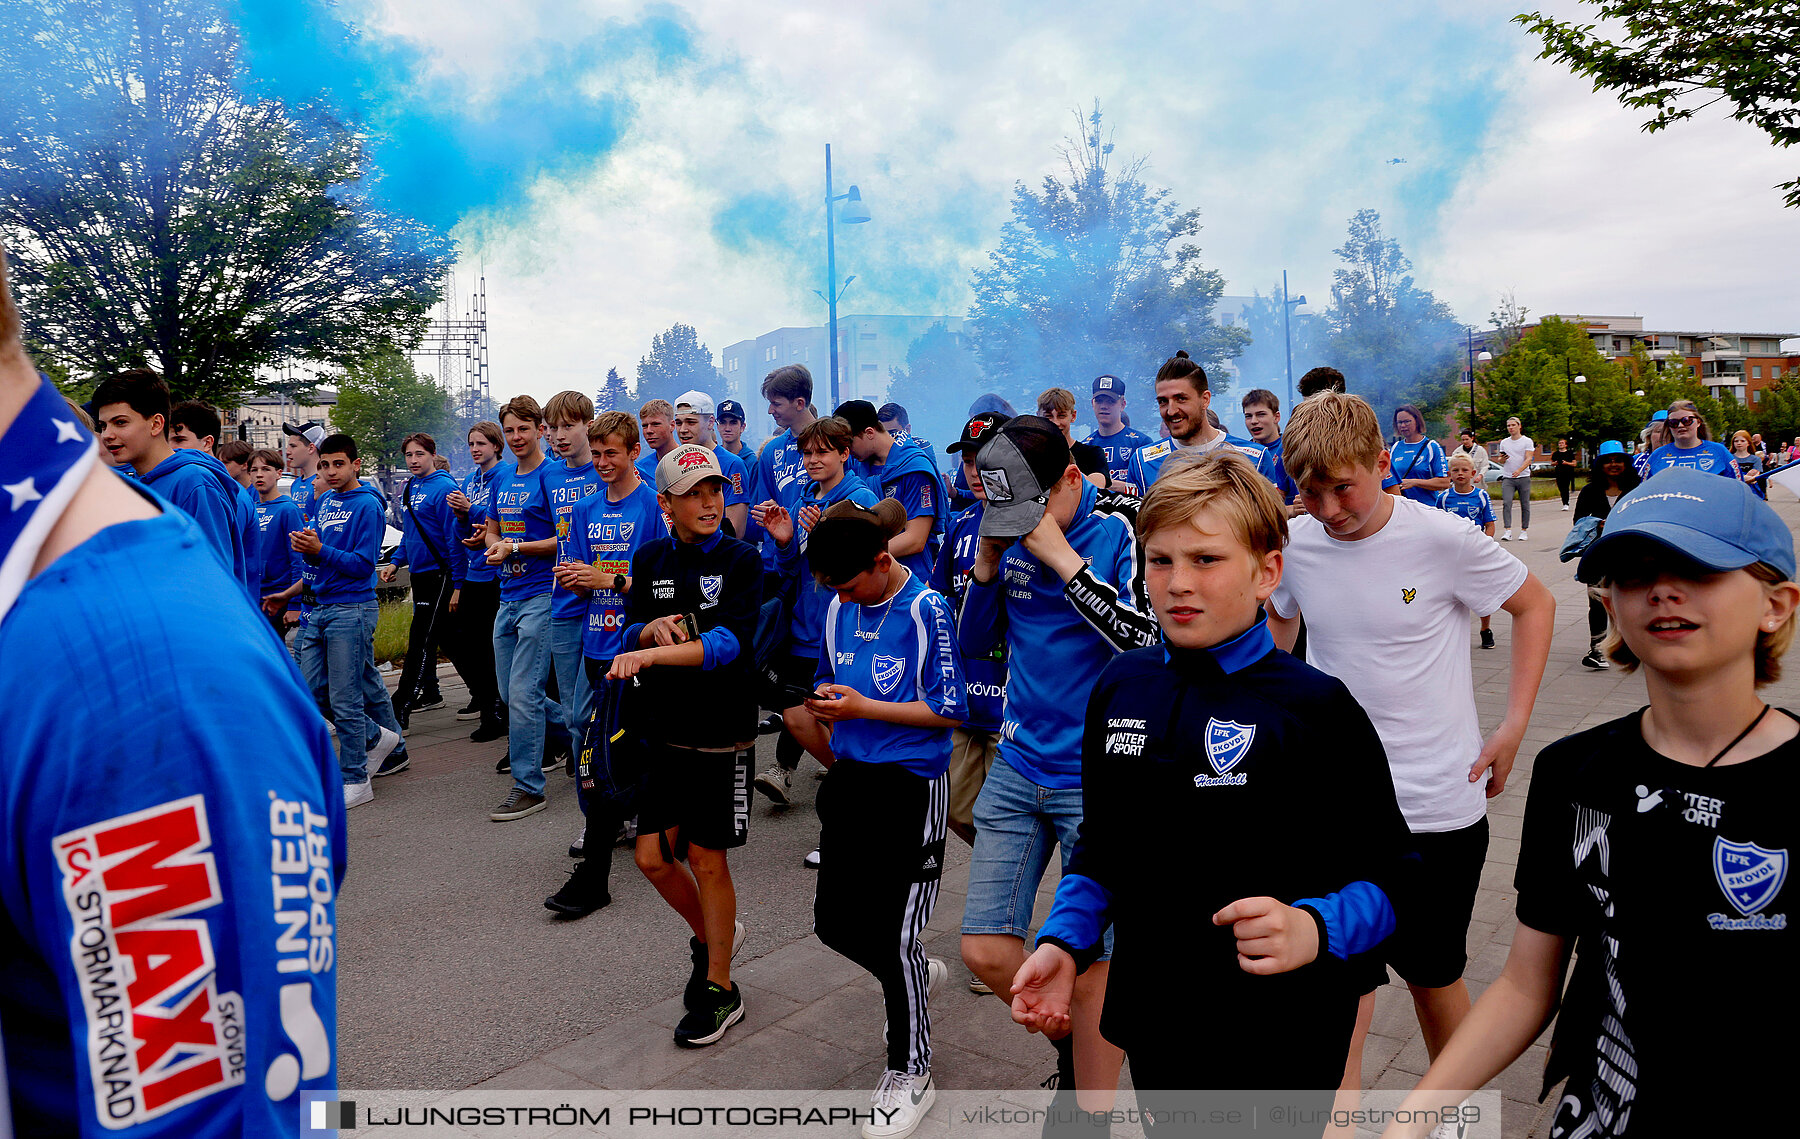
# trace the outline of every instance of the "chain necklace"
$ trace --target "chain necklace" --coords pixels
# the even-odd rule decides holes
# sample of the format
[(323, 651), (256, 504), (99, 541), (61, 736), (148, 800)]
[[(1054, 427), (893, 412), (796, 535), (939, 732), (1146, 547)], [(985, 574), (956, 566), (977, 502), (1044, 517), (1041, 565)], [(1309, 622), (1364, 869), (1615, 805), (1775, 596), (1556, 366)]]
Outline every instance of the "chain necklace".
[(875, 605), (885, 605), (886, 607), (873, 632), (865, 632), (862, 626), (862, 616), (867, 607), (858, 605), (855, 634), (862, 641), (873, 642), (877, 640), (888, 616), (893, 610), (892, 600), (912, 575), (908, 569), (907, 575), (882, 601), (878, 601)]

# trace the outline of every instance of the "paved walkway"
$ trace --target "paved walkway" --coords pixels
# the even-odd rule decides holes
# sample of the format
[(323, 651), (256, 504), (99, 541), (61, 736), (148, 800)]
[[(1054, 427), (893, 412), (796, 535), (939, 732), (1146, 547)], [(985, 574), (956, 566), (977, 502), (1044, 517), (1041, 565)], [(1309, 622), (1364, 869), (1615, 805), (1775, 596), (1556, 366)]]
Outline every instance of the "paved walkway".
[[(350, 815), (352, 873), (342, 898), (342, 1082), (345, 1087), (475, 1087), (493, 1089), (872, 1089), (882, 1073), (881, 1000), (872, 978), (809, 936), (810, 877), (796, 866), (817, 828), (803, 800), (787, 812), (772, 813), (758, 800), (749, 848), (734, 860), (742, 915), (752, 933), (735, 975), (746, 996), (747, 1018), (720, 1046), (693, 1052), (674, 1047), (669, 1033), (682, 1011), (678, 994), (687, 963), (667, 949), (682, 932), (623, 856), (615, 861), (613, 906), (579, 923), (554, 922), (536, 905), (559, 881), (556, 851), (574, 828), (573, 794), (551, 787), (561, 826), (535, 819), (499, 827), (486, 821), (483, 805), (504, 795), (506, 782), (490, 775), (500, 745), (471, 745), (446, 711), (417, 716), (411, 738), (415, 772), (381, 782), (377, 802)], [(1644, 702), (1642, 679), (1580, 666), (1587, 644), (1585, 593), (1555, 556), (1571, 516), (1540, 502), (1530, 543), (1509, 545), (1555, 593), (1559, 609), (1549, 667), (1512, 781), (1490, 807), (1492, 842), (1468, 938), (1470, 987), (1478, 995), (1501, 971), (1514, 927), (1512, 880), (1533, 757), (1544, 744), (1636, 709)], [(950, 981), (933, 1001), (934, 1077), (946, 1089), (1034, 1088), (1054, 1068), (1050, 1047), (1014, 1026), (997, 1000), (968, 993), (957, 934), (967, 880), (967, 851), (953, 840), (941, 901), (929, 928), (928, 950), (951, 963)], [(1380, 990), (1364, 1068), (1367, 1087), (1406, 1090), (1428, 1063), (1406, 989), (1392, 983)], [(1542, 1039), (1498, 1078), (1506, 1137), (1541, 1136), (1547, 1109), (1536, 1102), (1546, 1043)], [(1494, 620), (1498, 651), (1472, 651), (1477, 701), (1485, 731), (1504, 713), (1510, 621), (1502, 613)], [(1774, 703), (1800, 707), (1800, 685), (1790, 678), (1768, 693)], [(1800, 503), (1778, 504), (1791, 527), (1800, 521)], [(447, 671), (445, 689), (453, 707), (461, 690)], [(490, 884), (471, 900), (469, 878)]]

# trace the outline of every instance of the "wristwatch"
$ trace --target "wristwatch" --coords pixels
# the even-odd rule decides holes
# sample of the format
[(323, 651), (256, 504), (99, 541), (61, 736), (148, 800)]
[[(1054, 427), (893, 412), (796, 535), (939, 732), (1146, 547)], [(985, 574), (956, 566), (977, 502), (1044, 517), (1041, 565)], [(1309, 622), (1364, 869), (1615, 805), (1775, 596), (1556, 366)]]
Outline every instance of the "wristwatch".
[(513, 557), (517, 557), (519, 555), (520, 543), (516, 540), (511, 541), (511, 553)]

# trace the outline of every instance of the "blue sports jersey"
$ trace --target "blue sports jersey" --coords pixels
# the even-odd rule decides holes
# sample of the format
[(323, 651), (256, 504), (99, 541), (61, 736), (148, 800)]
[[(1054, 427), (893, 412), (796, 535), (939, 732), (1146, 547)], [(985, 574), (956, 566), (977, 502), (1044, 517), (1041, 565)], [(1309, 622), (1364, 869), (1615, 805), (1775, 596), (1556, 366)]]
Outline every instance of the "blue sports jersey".
[[(1389, 473), (1383, 482), (1383, 488), (1396, 487), (1402, 480), (1443, 478), (1448, 476), (1447, 457), (1439, 443), (1423, 436), (1416, 444), (1396, 440), (1389, 448), (1391, 464)], [(1413, 487), (1402, 491), (1402, 495), (1428, 506), (1435, 506), (1440, 492)]]
[(947, 506), (942, 486), (930, 453), (915, 445), (897, 442), (890, 448), (886, 462), (879, 465), (858, 464), (869, 472), (865, 479), (872, 486), (879, 485), (883, 496), (896, 498), (905, 509), (908, 521), (922, 517), (932, 518), (931, 531), (923, 550), (900, 559), (921, 581), (929, 578), (937, 550), (940, 546)]
[(257, 529), (253, 502), (245, 499), (242, 486), (235, 481), (222, 463), (207, 452), (179, 449), (140, 477), (142, 482), (195, 520), (213, 544), (224, 565), (231, 570), (249, 594), (255, 595), (257, 583), (252, 576)]
[(725, 479), (725, 506), (752, 503), (751, 493), (753, 486), (749, 472), (742, 459), (722, 447), (713, 447), (713, 453), (718, 462)]
[(259, 537), (257, 545), (260, 592), (263, 596), (284, 592), (303, 576), (303, 558), (292, 549), (290, 534), (305, 528), (306, 523), (297, 504), (288, 495), (281, 495), (268, 502), (257, 502), (256, 509)]
[[(936, 714), (959, 722), (967, 717), (966, 697), (949, 602), (915, 575), (911, 575), (890, 600), (875, 606), (846, 605), (834, 596), (827, 611), (816, 684), (833, 683), (846, 686), (873, 700), (897, 703), (925, 701)], [(951, 751), (950, 730), (904, 726), (873, 719), (848, 719), (834, 724), (830, 743), (836, 756), (868, 763), (894, 763), (928, 780), (946, 773)]]
[(324, 489), (318, 484), (316, 475), (306, 475), (294, 479), (290, 486), (289, 495), (300, 509), (303, 517), (310, 525), (313, 518), (316, 502), (316, 492)]
[(799, 580), (791, 615), (789, 652), (794, 655), (811, 655), (818, 651), (823, 633), (826, 611), (836, 596), (835, 591), (819, 583), (810, 572), (804, 555), (811, 532), (799, 526), (798, 511), (806, 505), (818, 506), (821, 512), (840, 501), (848, 499), (863, 507), (873, 509), (879, 498), (862, 478), (846, 471), (840, 482), (821, 498), (817, 493), (818, 483), (807, 484), (802, 493), (786, 505), (795, 520), (796, 538), (785, 547), (778, 547), (778, 565), (784, 576), (796, 576)]
[[(968, 708), (965, 728), (998, 732), (1003, 722), (1007, 672), (1005, 644), (1002, 640), (984, 653), (965, 653), (963, 662)], [(932, 588), (951, 600), (959, 613), (968, 588), (971, 570), (978, 548), (978, 530), (985, 504), (979, 502), (962, 512), (950, 523), (930, 581)]]
[(317, 554), (302, 555), (302, 574), (314, 604), (357, 604), (375, 600), (374, 575), (385, 527), (385, 514), (379, 492), (367, 484), (360, 483), (348, 492), (325, 491), (316, 498), (314, 525), (323, 546)]
[(448, 495), (460, 489), (449, 472), (434, 470), (429, 476), (410, 478), (401, 492), (407, 507), (400, 512), (403, 540), (393, 559), (395, 566), (411, 566), (414, 572), (450, 572), (455, 586), (459, 589), (465, 579), (466, 559), (461, 556), (464, 548), (457, 544), (463, 530), (462, 520), (448, 504)]
[[(486, 471), (476, 468), (463, 480), (462, 493), (471, 502), (464, 535), (472, 531), (479, 532), (486, 523), (493, 484), (508, 464), (503, 460), (496, 463)], [(484, 583), (494, 581), (498, 574), (497, 568), (487, 563), (484, 548), (467, 549), (465, 583)]]
[(1480, 528), (1495, 522), (1491, 495), (1482, 486), (1475, 486), (1466, 495), (1456, 491), (1454, 486), (1437, 494), (1434, 505), (1439, 508), (1463, 516)]
[(1694, 449), (1682, 449), (1671, 443), (1663, 445), (1651, 453), (1647, 461), (1647, 477), (1675, 467), (1685, 467), (1733, 478), (1739, 477), (1733, 457), (1727, 449), (1716, 442), (1703, 440)]
[(1258, 471), (1273, 484), (1277, 482), (1273, 463), (1267, 451), (1253, 442), (1220, 431), (1210, 443), (1187, 448), (1179, 447), (1173, 439), (1163, 439), (1140, 449), (1132, 454), (1126, 481), (1133, 485), (1139, 495), (1145, 494), (1161, 473), (1166, 460), (1180, 453), (1193, 457), (1223, 448), (1235, 449), (1257, 467)]
[[(803, 468), (792, 430), (785, 430), (765, 442), (757, 455), (758, 483), (763, 501), (771, 500), (786, 507), (810, 481)], [(779, 572), (777, 553), (773, 543), (765, 542), (762, 547), (762, 559), (766, 571)]]
[[(302, 1122), (301, 1095), (336, 1089), (335, 899), (345, 866), (341, 782), (327, 729), (289, 657), (221, 565), (210, 540), (186, 514), (165, 507), (155, 518), (112, 524), (59, 557), (35, 577), (0, 575), (0, 687), (7, 695), (7, 746), (0, 750), (0, 827), (9, 849), (0, 869), (0, 1035), (10, 1104), (0, 1104), (0, 1127), (20, 1136), (99, 1135), (128, 1129), (131, 1136), (298, 1135)], [(31, 566), (57, 516), (98, 460), (92, 436), (72, 429), (64, 399), (45, 382), (0, 440), (0, 484), (15, 492), (0, 516), (0, 564)], [(218, 724), (254, 723), (261, 755), (251, 764)], [(132, 620), (119, 622), (95, 598), (131, 598)], [(84, 733), (69, 732), (70, 702), (81, 702)], [(116, 745), (95, 750), (85, 731), (101, 733)], [(180, 667), (145, 667), (146, 661), (179, 661)]]
[[(633, 491), (617, 502), (611, 500), (606, 487), (577, 504), (570, 518), (566, 559), (595, 565), (608, 580), (617, 575), (630, 577), (631, 555), (642, 546), (669, 533), (655, 492), (641, 479)], [(588, 595), (582, 649), (584, 657), (607, 662), (623, 650), (622, 636), (625, 628), (626, 597), (609, 587), (594, 590)]]
[[(559, 461), (547, 458), (522, 477), (516, 467), (506, 469), (495, 481), (490, 498), (489, 516), (497, 521), (501, 543), (542, 541), (556, 536), (556, 524), (552, 513), (546, 476), (548, 466)], [(500, 566), (501, 598), (505, 603), (550, 593), (553, 583), (552, 571), (554, 556), (511, 555), (510, 551)]]
[[(1090, 434), (1084, 442), (1101, 449), (1105, 457), (1109, 478), (1114, 481), (1128, 482), (1131, 458), (1136, 451), (1153, 443), (1151, 437), (1131, 427), (1121, 426), (1120, 430), (1111, 435), (1103, 435), (1097, 430)], [(1140, 493), (1147, 488), (1138, 488)]]
[[(578, 504), (602, 490), (604, 485), (591, 461), (577, 468), (570, 468), (565, 460), (547, 457), (544, 467), (544, 481), (548, 489), (558, 543), (555, 562), (582, 560), (573, 554), (569, 542), (573, 511)], [(551, 614), (554, 619), (566, 620), (583, 616), (588, 610), (588, 598), (564, 588), (552, 578)]]

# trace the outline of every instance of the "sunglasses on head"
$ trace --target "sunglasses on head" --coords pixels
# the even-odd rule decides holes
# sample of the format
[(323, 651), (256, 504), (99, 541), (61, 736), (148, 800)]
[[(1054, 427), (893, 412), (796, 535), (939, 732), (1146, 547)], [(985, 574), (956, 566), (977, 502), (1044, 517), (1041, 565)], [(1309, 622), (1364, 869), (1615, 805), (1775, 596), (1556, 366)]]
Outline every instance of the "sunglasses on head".
[(1698, 416), (1689, 415), (1678, 417), (1671, 417), (1666, 420), (1668, 427), (1679, 429), (1699, 423)]

